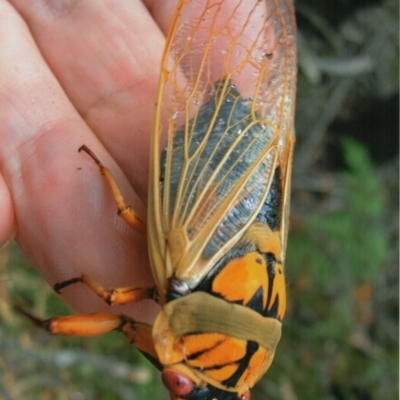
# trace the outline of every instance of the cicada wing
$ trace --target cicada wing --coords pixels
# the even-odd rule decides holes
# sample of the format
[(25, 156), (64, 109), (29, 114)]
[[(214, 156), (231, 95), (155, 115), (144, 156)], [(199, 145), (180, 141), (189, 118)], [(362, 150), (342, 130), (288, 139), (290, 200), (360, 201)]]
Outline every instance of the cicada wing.
[(149, 249), (154, 274), (158, 287), (165, 287), (167, 279), (174, 275), (193, 286), (205, 275), (217, 260), (233, 246), (256, 216), (264, 201), (276, 166), (280, 165), (284, 182), (288, 181), (293, 135), (293, 116), (295, 77), (296, 73), (295, 30), (291, 2), (261, 1), (256, 0), (200, 1), (180, 1), (168, 36), (163, 61), (152, 147), (148, 217)]

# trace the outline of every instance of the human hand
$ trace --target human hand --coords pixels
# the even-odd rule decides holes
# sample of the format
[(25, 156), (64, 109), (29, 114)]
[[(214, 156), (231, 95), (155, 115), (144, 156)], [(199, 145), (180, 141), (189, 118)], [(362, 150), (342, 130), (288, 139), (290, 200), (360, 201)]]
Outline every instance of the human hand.
[[(6, 243), (15, 231), (17, 242), (29, 260), (47, 280), (50, 285), (85, 273), (106, 287), (135, 285), (148, 286), (153, 285), (147, 254), (146, 237), (131, 230), (116, 214), (116, 208), (111, 191), (91, 158), (77, 150), (85, 143), (112, 172), (128, 203), (145, 221), (150, 142), (160, 63), (166, 32), (174, 8), (170, 1), (159, 2), (154, 10), (150, 1), (145, 5), (139, 0), (120, 2), (91, 0), (83, 2), (0, 0), (0, 245)], [(61, 297), (77, 312), (82, 313), (111, 310), (104, 302), (82, 285), (78, 284), (65, 289)], [(115, 309), (145, 321), (151, 320), (158, 307), (147, 302)]]

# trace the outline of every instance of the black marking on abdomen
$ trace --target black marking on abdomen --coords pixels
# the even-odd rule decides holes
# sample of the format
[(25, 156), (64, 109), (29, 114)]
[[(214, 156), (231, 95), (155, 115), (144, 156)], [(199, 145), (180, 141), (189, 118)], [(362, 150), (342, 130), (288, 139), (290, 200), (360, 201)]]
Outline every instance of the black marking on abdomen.
[(241, 359), (238, 367), (232, 376), (226, 380), (222, 382), (225, 386), (230, 387), (234, 387), (248, 367), (251, 359), (256, 352), (259, 348), (259, 346), (256, 342), (252, 341), (248, 341), (247, 344), (246, 352), (245, 356)]
[(274, 173), (269, 191), (265, 201), (260, 211), (255, 220), (256, 221), (266, 224), (274, 231), (279, 230), (281, 222), (282, 202), (282, 191), (281, 174), (281, 170), (279, 166), (275, 169)]

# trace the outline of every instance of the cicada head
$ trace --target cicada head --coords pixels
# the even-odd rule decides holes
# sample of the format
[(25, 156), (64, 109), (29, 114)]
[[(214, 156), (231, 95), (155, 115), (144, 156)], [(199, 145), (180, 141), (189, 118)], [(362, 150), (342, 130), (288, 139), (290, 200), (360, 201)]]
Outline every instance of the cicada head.
[(169, 391), (171, 396), (171, 400), (216, 400), (214, 399), (223, 400), (250, 400), (250, 392), (248, 389), (241, 395), (237, 392), (233, 392), (224, 390), (203, 382), (198, 383), (197, 380), (190, 377), (192, 371), (186, 371), (182, 370), (179, 368), (165, 368), (162, 372), (162, 379), (165, 386)]
[(271, 365), (280, 336), (280, 322), (274, 318), (264, 318), (256, 312), (240, 305), (231, 304), (206, 292), (199, 291), (168, 302), (157, 317), (153, 327), (153, 340), (159, 361), (163, 367), (162, 378), (166, 387), (176, 399), (195, 400), (250, 400), (249, 390)]

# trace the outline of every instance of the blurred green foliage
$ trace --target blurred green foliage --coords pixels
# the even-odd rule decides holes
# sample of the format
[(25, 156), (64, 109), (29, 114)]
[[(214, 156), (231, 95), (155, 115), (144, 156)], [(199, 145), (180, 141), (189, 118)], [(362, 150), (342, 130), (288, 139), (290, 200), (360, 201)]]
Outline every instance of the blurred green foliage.
[[(395, 398), (398, 391), (398, 345), (395, 331), (388, 342), (380, 342), (378, 333), (393, 317), (388, 309), (374, 309), (374, 302), (379, 302), (376, 297), (384, 295), (381, 286), (387, 270), (398, 267), (389, 264), (389, 237), (384, 225), (389, 205), (385, 200), (378, 175), (365, 148), (348, 138), (342, 142), (348, 171), (337, 174), (335, 181), (342, 202), (340, 207), (325, 214), (315, 215), (304, 221), (301, 229), (294, 230), (290, 237), (287, 259), (287, 274), (289, 293), (289, 310), (285, 325), (284, 336), (277, 357), (277, 363), (282, 363), (282, 374), (287, 374), (287, 379), (291, 381), (297, 399), (370, 399)], [(294, 359), (286, 360), (291, 354)]]

